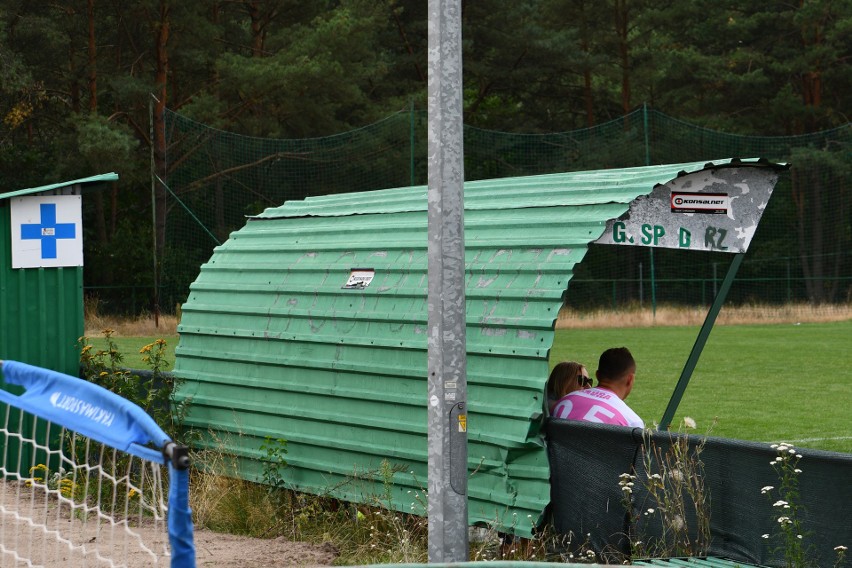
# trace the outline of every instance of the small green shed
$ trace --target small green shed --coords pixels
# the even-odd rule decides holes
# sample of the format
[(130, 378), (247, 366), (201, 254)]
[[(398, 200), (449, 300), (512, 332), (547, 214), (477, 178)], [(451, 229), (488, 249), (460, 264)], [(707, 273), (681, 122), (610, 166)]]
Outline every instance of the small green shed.
[[(174, 374), (185, 380), (178, 396), (192, 401), (186, 424), (202, 433), (201, 446), (237, 454), (242, 477), (257, 480), (262, 476), (265, 437), (287, 439), (287, 466), (281, 473), (293, 489), (362, 502), (386, 498), (388, 476), (393, 478), (392, 505), (402, 511), (424, 514), (427, 465), (427, 187), (421, 186), (309, 198), (265, 210), (229, 238), (202, 267), (183, 308)], [(549, 465), (541, 436), (543, 393), (556, 320), (574, 270), (594, 241), (694, 248), (721, 246), (721, 240), (685, 239), (704, 212), (675, 207), (674, 197), (703, 192), (727, 196), (714, 212), (720, 224), (736, 217), (738, 204), (750, 201), (752, 210), (765, 208), (781, 166), (762, 160), (728, 160), (475, 181), (464, 185), (467, 341), (469, 520), (529, 536), (550, 500)], [(680, 227), (649, 226), (647, 244), (644, 223), (633, 232), (625, 221), (638, 203), (633, 220), (643, 223), (642, 215), (671, 214)], [(727, 244), (745, 251), (759, 219), (743, 230), (726, 232)]]
[[(57, 212), (56, 198), (73, 197), (79, 202), (85, 189), (119, 179), (115, 172), (0, 194), (0, 359), (13, 359), (75, 376), (79, 374), (79, 356), (77, 341), (84, 331), (83, 294), (82, 238), (81, 217), (67, 219)], [(67, 261), (62, 260), (61, 242), (79, 239), (79, 254)], [(35, 217), (17, 221), (13, 211), (30, 205), (36, 208)], [(34, 263), (16, 256), (23, 251), (23, 255), (33, 253)], [(73, 218), (73, 209), (81, 205), (71, 198), (70, 211)]]

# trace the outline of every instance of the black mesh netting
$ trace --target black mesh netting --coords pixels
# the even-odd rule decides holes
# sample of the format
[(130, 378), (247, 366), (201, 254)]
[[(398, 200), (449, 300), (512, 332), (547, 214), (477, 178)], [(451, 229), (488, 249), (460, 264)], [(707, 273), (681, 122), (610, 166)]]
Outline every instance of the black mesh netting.
[[(595, 551), (611, 557), (630, 554), (630, 542), (641, 541), (645, 547), (672, 538), (671, 517), (664, 523), (659, 501), (652, 497), (647, 481), (649, 475), (671, 476), (674, 469), (664, 464), (672, 444), (685, 440), (689, 459), (700, 460), (706, 504), (702, 509), (709, 517), (710, 539), (706, 555), (766, 566), (787, 566), (779, 519), (790, 514), (788, 510), (777, 504), (781, 476), (770, 464), (778, 457), (777, 450), (767, 444), (707, 437), (697, 459), (694, 452), (703, 437), (572, 421), (552, 420), (546, 426), (552, 485), (552, 521), (557, 534), (573, 534), (572, 542), (576, 545), (585, 542)], [(834, 566), (837, 558), (836, 546), (852, 544), (852, 455), (795, 448), (800, 457), (797, 464), (798, 495), (788, 501), (799, 507), (796, 516), (800, 522), (804, 553), (818, 566)], [(688, 497), (683, 522), (693, 543), (699, 538), (695, 508)], [(625, 473), (635, 475), (629, 501), (619, 483)], [(650, 448), (652, 458), (647, 462), (645, 452)], [(774, 489), (761, 492), (768, 485)]]

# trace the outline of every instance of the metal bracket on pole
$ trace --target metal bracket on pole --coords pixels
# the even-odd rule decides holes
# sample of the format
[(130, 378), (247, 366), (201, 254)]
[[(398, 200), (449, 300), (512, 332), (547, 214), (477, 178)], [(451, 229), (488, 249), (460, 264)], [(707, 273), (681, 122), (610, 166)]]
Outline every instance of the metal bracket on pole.
[(689, 382), (717, 317), (721, 309), (738, 270), (743, 260), (745, 253), (736, 253), (723, 282), (706, 317), (670, 400), (658, 427), (658, 430), (664, 431), (668, 429)]

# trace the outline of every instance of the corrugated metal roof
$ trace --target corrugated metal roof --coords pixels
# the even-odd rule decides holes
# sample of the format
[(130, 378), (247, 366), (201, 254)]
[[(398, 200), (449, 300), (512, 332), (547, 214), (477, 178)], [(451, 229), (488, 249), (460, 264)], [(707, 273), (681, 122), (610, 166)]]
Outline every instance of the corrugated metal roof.
[[(427, 360), (427, 192), (425, 186), (310, 198), (267, 210), (231, 236), (202, 268), (183, 308), (174, 374), (186, 379), (179, 395), (193, 398), (187, 424), (205, 432), (203, 444), (238, 454), (245, 478), (261, 478), (264, 454), (260, 449), (266, 436), (288, 439), (287, 468), (282, 472), (292, 488), (361, 501), (378, 499), (404, 511), (424, 513), (427, 466), (426, 368)], [(696, 163), (479, 181), (465, 183), (465, 239), (468, 367), (469, 521), (491, 523), (523, 535), (531, 534), (550, 498), (548, 461), (538, 434), (554, 324), (575, 265), (583, 259), (589, 243), (600, 237), (607, 221), (624, 214), (632, 200), (679, 175), (709, 167), (758, 166), (756, 161), (733, 163), (729, 159), (715, 164)], [(365, 289), (343, 289), (352, 268), (373, 268), (375, 279)], [(393, 487), (383, 483), (382, 461), (392, 469)]]
[(30, 195), (37, 193), (43, 193), (79, 184), (82, 185), (108, 181), (115, 181), (119, 179), (118, 174), (112, 172), (110, 173), (102, 174), (79, 179), (61, 182), (37, 187), (18, 190), (5, 193), (0, 193), (0, 200), (16, 197)]

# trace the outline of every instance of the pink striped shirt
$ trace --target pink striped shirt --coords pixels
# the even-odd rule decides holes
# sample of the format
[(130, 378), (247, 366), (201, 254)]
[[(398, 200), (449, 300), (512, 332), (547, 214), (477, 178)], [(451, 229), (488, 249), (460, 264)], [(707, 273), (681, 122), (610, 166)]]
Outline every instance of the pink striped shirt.
[(557, 418), (644, 428), (644, 421), (613, 392), (604, 388), (597, 387), (572, 392), (561, 398), (553, 408), (552, 417)]

